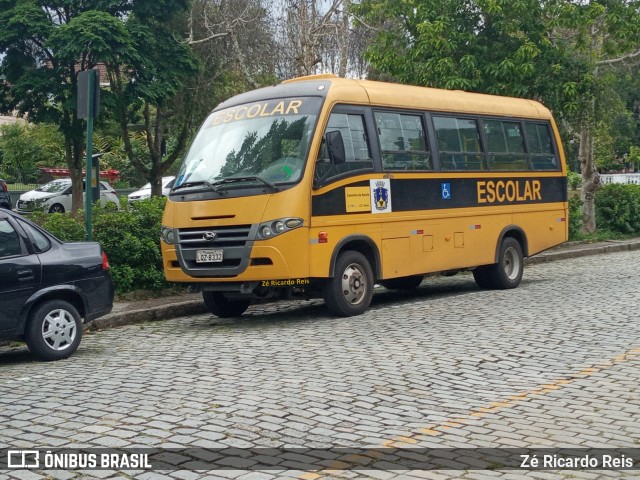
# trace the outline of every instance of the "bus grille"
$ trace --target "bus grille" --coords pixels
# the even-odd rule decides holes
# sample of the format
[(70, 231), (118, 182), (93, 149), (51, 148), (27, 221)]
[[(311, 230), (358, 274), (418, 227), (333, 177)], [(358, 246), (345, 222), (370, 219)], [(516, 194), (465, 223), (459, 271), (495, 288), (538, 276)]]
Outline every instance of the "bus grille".
[[(198, 249), (230, 247), (243, 247), (249, 239), (251, 225), (240, 225), (238, 226), (204, 228), (193, 228), (179, 229), (179, 243), (183, 249)], [(215, 242), (208, 241), (203, 239), (206, 232), (212, 232), (216, 234)]]
[[(206, 228), (184, 228), (178, 230), (178, 245), (177, 252), (179, 261), (182, 268), (189, 275), (195, 277), (231, 277), (239, 275), (247, 268), (257, 229), (257, 225), (235, 225), (231, 226), (217, 226)], [(202, 263), (196, 263), (197, 250), (223, 250), (223, 258), (222, 262)], [(213, 240), (206, 240), (205, 235), (214, 236)]]

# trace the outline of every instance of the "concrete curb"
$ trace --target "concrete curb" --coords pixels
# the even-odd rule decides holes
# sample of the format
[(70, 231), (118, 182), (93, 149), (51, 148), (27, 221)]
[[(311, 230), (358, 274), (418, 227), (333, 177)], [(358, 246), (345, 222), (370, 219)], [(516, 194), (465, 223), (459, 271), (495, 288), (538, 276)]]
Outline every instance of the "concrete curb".
[(208, 311), (202, 300), (191, 300), (162, 305), (145, 309), (132, 310), (108, 314), (91, 322), (85, 327), (85, 331), (94, 331), (103, 329), (147, 322), (165, 320), (185, 316), (205, 313)]
[(569, 247), (564, 247), (560, 250), (556, 251), (551, 250), (526, 259), (525, 262), (528, 265), (536, 264), (565, 259), (624, 251), (629, 251), (640, 250), (640, 238), (628, 241), (614, 241), (600, 242), (596, 244), (579, 244)]

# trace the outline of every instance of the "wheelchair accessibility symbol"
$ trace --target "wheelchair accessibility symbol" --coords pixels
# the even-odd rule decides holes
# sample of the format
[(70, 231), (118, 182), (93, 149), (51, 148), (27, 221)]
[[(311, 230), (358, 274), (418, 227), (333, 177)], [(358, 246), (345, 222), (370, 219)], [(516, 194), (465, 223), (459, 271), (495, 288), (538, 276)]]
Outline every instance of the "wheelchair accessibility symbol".
[(450, 183), (441, 183), (441, 198), (444, 200), (450, 200), (451, 198), (451, 194)]

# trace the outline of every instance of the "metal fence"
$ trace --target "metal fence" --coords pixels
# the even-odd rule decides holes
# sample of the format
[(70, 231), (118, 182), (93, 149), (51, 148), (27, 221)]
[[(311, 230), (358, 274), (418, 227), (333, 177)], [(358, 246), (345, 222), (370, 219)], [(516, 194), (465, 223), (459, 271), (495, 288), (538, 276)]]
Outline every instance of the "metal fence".
[(633, 173), (629, 174), (600, 174), (601, 184), (609, 184), (613, 183), (622, 184), (635, 184), (640, 185), (640, 173)]

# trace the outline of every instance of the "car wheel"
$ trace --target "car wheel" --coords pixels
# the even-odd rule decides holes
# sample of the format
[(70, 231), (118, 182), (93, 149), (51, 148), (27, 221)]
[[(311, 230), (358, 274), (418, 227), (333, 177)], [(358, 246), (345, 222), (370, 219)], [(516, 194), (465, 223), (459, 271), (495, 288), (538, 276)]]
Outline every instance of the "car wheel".
[(379, 281), (381, 285), (388, 289), (395, 290), (413, 290), (420, 286), (423, 280), (423, 275), (416, 275), (412, 276), (401, 277), (382, 281)]
[(29, 349), (39, 359), (47, 361), (57, 360), (69, 357), (76, 351), (80, 343), (82, 335), (82, 323), (77, 309), (67, 301), (59, 300), (51, 300), (43, 303), (35, 308), (30, 315), (26, 333), (26, 342)]
[(53, 204), (49, 209), (49, 213), (64, 213), (65, 211), (64, 207), (60, 204), (56, 203), (57, 204)]
[(346, 317), (360, 315), (369, 307), (373, 293), (373, 274), (370, 264), (364, 255), (355, 251), (347, 251), (338, 257), (335, 267), (335, 274), (333, 278), (328, 279), (324, 287), (324, 299), (328, 308), (333, 314)]
[(227, 298), (223, 293), (219, 292), (203, 291), (202, 294), (205, 305), (212, 314), (222, 318), (229, 318), (241, 316), (246, 311), (250, 304), (250, 299), (238, 299), (232, 300)]

